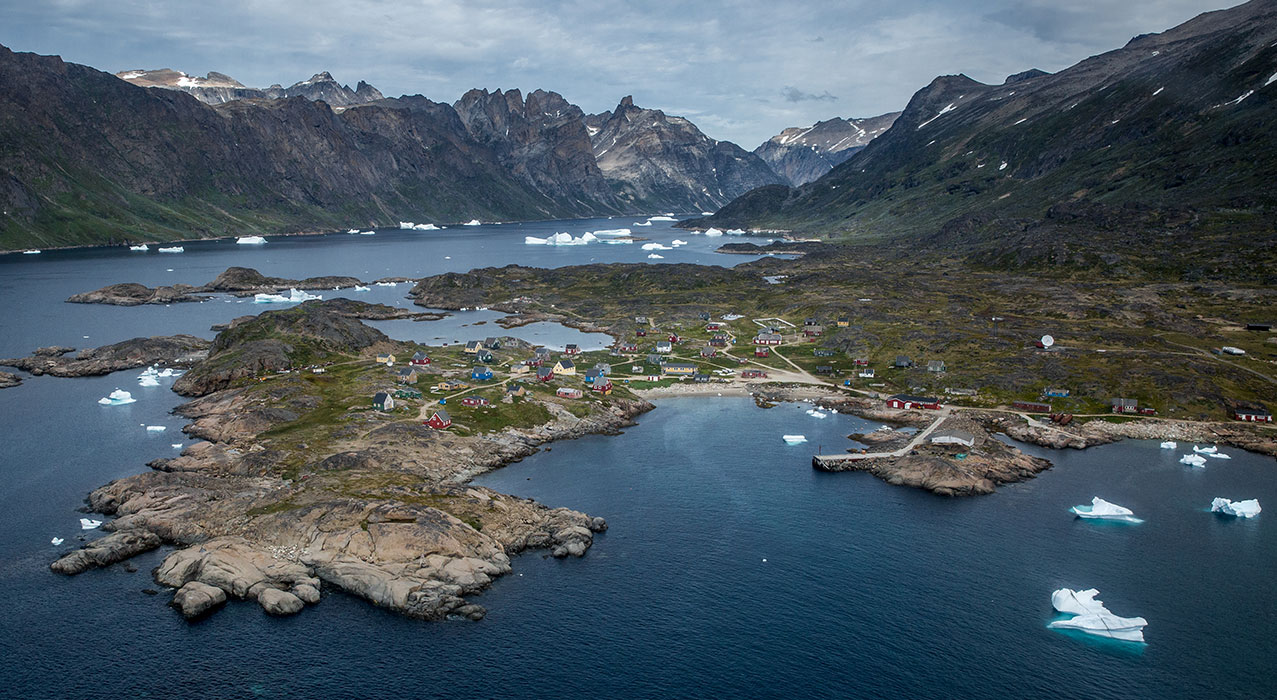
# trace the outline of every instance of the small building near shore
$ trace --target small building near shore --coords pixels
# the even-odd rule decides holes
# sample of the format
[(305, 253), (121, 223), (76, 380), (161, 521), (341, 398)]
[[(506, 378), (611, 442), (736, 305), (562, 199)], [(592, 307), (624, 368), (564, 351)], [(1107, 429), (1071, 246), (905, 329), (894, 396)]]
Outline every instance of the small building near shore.
[(899, 394), (889, 398), (887, 402), (887, 407), (895, 409), (919, 409), (938, 410), (942, 407), (940, 401), (936, 398)]
[(1233, 410), (1233, 418), (1238, 421), (1249, 422), (1271, 423), (1273, 420), (1271, 412), (1261, 408), (1239, 408)]
[(935, 432), (931, 435), (930, 440), (931, 444), (950, 445), (958, 445), (966, 447), (970, 447), (974, 446), (975, 438), (971, 433), (958, 430), (944, 430)]

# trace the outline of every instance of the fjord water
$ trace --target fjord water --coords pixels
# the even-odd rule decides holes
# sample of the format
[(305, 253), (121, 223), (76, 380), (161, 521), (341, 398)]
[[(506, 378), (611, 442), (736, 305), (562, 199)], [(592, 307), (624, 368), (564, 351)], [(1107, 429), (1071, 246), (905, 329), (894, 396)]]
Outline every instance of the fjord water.
[[(0, 394), (4, 449), (0, 464), (0, 642), (5, 696), (32, 698), (97, 697), (800, 697), (1275, 697), (1277, 682), (1267, 671), (1277, 651), (1277, 604), (1273, 601), (1277, 531), (1269, 511), (1252, 520), (1225, 519), (1205, 511), (1215, 495), (1277, 504), (1274, 460), (1224, 447), (1233, 460), (1211, 460), (1205, 470), (1177, 464), (1178, 454), (1139, 440), (1068, 452), (1024, 447), (1057, 465), (1037, 478), (979, 499), (946, 499), (883, 483), (865, 474), (825, 474), (809, 468), (811, 452), (847, 447), (846, 435), (877, 425), (842, 414), (814, 420), (798, 404), (765, 409), (737, 397), (666, 399), (621, 436), (592, 436), (562, 444), (477, 480), (494, 489), (607, 517), (611, 526), (583, 559), (555, 560), (534, 552), (514, 559), (515, 572), (475, 599), (490, 610), (483, 622), (426, 623), (405, 619), (334, 591), (294, 618), (269, 618), (255, 604), (235, 602), (205, 620), (189, 624), (165, 605), (172, 593), (144, 594), (164, 550), (137, 557), (133, 574), (121, 564), (68, 579), (49, 572), (55, 534), (74, 546), (83, 496), (96, 485), (145, 470), (145, 461), (175, 453), (183, 420), (167, 413), (181, 399), (163, 387), (140, 388), (130, 372), (86, 379), (33, 378)], [(120, 312), (94, 332), (123, 338), (160, 332), (203, 332), (211, 321), (263, 310), (263, 305), (197, 304), (121, 309), (63, 304), (68, 293), (135, 278), (125, 256), (114, 271), (80, 283), (53, 258), (0, 270), (6, 304), (4, 321), (82, 346), (80, 322), (98, 311)], [(1147, 645), (1116, 644), (1047, 630), (1052, 589), (1096, 587), (1115, 614), (1147, 617)], [(1146, 522), (1135, 526), (1076, 521), (1066, 509), (1095, 495), (1129, 507)], [(112, 408), (95, 404), (116, 386), (131, 390), (139, 402)], [(331, 273), (316, 249), (315, 268), (263, 272), (291, 276)], [(7, 355), (54, 341), (3, 338)], [(779, 437), (803, 432), (810, 443), (789, 448)], [(168, 425), (163, 434), (148, 434), (141, 425)]]

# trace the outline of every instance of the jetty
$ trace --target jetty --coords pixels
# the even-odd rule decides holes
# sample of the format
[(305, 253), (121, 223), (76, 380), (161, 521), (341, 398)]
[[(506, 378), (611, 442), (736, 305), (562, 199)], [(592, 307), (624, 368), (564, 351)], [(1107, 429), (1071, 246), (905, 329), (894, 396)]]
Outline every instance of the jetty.
[(921, 444), (949, 417), (952, 411), (951, 407), (943, 407), (938, 413), (934, 421), (926, 428), (918, 432), (905, 446), (893, 451), (889, 452), (845, 453), (821, 455), (814, 455), (812, 459), (812, 467), (824, 471), (839, 471), (835, 465), (847, 462), (878, 458), (891, 458), (904, 456)]

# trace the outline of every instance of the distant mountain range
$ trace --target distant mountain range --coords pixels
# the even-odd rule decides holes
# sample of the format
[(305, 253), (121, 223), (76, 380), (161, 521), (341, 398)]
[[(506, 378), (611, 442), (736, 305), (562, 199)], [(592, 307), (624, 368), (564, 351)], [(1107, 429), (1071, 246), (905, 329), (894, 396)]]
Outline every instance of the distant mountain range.
[(355, 89), (340, 84), (326, 71), (312, 76), (309, 80), (298, 82), (285, 89), (277, 84), (264, 89), (246, 87), (231, 77), (217, 72), (210, 72), (205, 77), (192, 76), (170, 69), (121, 71), (115, 76), (140, 87), (158, 87), (180, 90), (191, 94), (204, 103), (214, 105), (240, 99), (283, 99), (298, 96), (313, 100), (321, 100), (334, 107), (341, 107), (372, 102), (383, 98), (382, 92), (361, 80)]
[(1011, 76), (1001, 85), (985, 85), (963, 75), (940, 77), (915, 94), (891, 128), (821, 178), (797, 188), (775, 185), (752, 190), (711, 217), (685, 225), (787, 230), (867, 243), (893, 242), (901, 250), (963, 256), (993, 266), (1042, 265), (1064, 269), (1119, 268), (1195, 276), (1230, 275), (1277, 281), (1277, 29), (1277, 1), (1255, 0), (1231, 9), (1207, 13), (1163, 33), (1136, 36), (1125, 47), (1090, 58), (1054, 75), (1035, 70)]
[(879, 116), (862, 119), (850, 119), (834, 118), (819, 122), (809, 127), (790, 127), (753, 150), (756, 154), (791, 185), (799, 186), (815, 180), (849, 158), (890, 127), (902, 113), (893, 112)]

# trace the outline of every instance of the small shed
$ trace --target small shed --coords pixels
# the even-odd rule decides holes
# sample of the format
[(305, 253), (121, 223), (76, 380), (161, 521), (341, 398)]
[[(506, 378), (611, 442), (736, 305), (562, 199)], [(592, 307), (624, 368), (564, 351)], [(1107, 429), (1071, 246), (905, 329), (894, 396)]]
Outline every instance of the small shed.
[(520, 397), (524, 396), (527, 392), (525, 386), (520, 382), (512, 382), (506, 386), (506, 393), (511, 396)]
[(580, 354), (581, 350), (577, 344), (568, 343), (570, 344), (566, 344), (564, 352), (567, 355), (575, 355)]
[(756, 346), (754, 352), (754, 356), (757, 357), (766, 358), (770, 356), (770, 348), (763, 346)]
[(711, 377), (709, 374), (703, 373), (697, 373), (693, 374), (693, 382), (706, 383), (710, 381)]
[(928, 362), (927, 368), (928, 372), (935, 373), (942, 373), (946, 371), (944, 360), (933, 360)]
[(943, 430), (933, 433), (930, 439), (931, 444), (950, 445), (960, 445), (966, 447), (970, 447), (974, 446), (975, 438), (971, 433), (959, 430)]
[(476, 406), (486, 406), (490, 404), (489, 400), (483, 397), (477, 396), (466, 396), (461, 399), (461, 404), (467, 406), (475, 407)]
[(376, 357), (376, 362), (383, 364), (392, 365), (394, 364), (396, 357), (391, 353), (379, 353)]
[(837, 319), (836, 323), (837, 327), (842, 328), (849, 327), (850, 323), (849, 318), (844, 316)]

